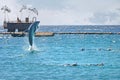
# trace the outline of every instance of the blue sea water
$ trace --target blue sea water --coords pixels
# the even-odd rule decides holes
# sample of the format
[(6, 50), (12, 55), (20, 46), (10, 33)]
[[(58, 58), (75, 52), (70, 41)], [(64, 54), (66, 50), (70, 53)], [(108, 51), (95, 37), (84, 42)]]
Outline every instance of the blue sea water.
[(38, 31), (46, 32), (50, 31), (48, 32), (56, 32), (54, 33), (61, 32), (110, 32), (115, 33), (120, 32), (120, 25), (61, 25), (63, 26), (59, 25), (47, 25), (49, 26), (45, 25), (41, 25)]
[[(118, 34), (61, 34), (55, 34), (54, 36), (50, 37), (35, 37), (35, 48), (36, 50), (31, 52), (29, 49), (28, 38), (26, 37), (10, 37), (8, 38), (7, 36), (1, 37), (0, 35), (0, 80), (120, 80), (120, 35)], [(51, 29), (45, 29), (50, 31), (52, 30), (57, 31), (59, 27), (55, 28), (55, 27)], [(66, 32), (70, 30), (76, 31), (77, 29), (75, 30), (70, 27), (66, 29)], [(75, 63), (77, 63), (77, 66), (72, 66), (70, 65)], [(45, 31), (46, 30), (42, 28), (41, 30)], [(109, 30), (108, 27), (107, 30)], [(66, 64), (71, 64), (69, 65)], [(102, 64), (104, 65), (99, 65)]]

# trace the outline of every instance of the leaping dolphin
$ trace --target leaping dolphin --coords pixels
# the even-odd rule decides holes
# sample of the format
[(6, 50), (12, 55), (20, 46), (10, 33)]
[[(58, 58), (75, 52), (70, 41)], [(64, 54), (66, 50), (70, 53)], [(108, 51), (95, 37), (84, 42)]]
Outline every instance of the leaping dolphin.
[(40, 22), (41, 21), (36, 21), (30, 25), (28, 29), (28, 35), (29, 43), (31, 47), (30, 50), (34, 49), (33, 48), (33, 40), (36, 29), (37, 31), (38, 25)]

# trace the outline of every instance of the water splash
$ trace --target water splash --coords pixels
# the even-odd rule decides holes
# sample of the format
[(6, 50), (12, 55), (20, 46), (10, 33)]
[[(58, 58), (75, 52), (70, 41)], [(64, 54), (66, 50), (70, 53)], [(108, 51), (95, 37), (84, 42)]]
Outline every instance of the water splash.
[(39, 50), (36, 45), (33, 45), (31, 50), (31, 46), (29, 46), (25, 45), (24, 47), (23, 45), (23, 49), (28, 52), (30, 52), (35, 51), (35, 52), (39, 51)]
[[(28, 37), (27, 36), (29, 35), (26, 35), (23, 40), (25, 45), (23, 46), (23, 50), (28, 51), (26, 52), (36, 51), (34, 52), (39, 51), (39, 49), (36, 45), (34, 41), (33, 42), (32, 50), (31, 51), (31, 46), (30, 46), (28, 41)], [(35, 38), (35, 37), (34, 36), (34, 38)]]
[(39, 50), (35, 44), (33, 46), (29, 46), (28, 50), (31, 51), (39, 51)]

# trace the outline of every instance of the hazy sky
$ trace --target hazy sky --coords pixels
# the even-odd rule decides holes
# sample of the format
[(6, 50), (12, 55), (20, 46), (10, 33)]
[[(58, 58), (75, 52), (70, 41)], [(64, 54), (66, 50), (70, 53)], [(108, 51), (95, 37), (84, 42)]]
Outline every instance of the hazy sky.
[[(16, 18), (17, 16), (22, 18), (28, 15), (27, 14), (25, 11), (20, 14), (19, 11), (22, 6), (22, 5), (26, 5), (30, 7), (36, 7), (39, 13), (38, 20), (40, 20), (42, 25), (88, 25), (95, 24), (93, 25), (102, 24), (109, 24), (116, 25), (120, 24), (120, 0), (0, 0), (0, 8), (6, 4), (12, 11), (12, 12), (8, 14), (9, 16), (9, 20), (16, 20)], [(3, 20), (3, 11), (0, 11), (0, 22), (1, 24)], [(31, 13), (31, 17), (36, 14)]]

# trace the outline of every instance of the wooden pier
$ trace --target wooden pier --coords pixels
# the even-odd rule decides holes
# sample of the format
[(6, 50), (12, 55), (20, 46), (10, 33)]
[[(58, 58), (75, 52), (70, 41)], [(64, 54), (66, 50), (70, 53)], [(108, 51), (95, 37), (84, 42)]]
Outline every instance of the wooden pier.
[[(36, 32), (35, 35), (36, 37), (47, 36), (54, 36), (56, 34), (120, 34), (120, 32), (116, 33), (108, 32), (55, 32), (57, 33), (49, 32)], [(7, 35), (8, 34), (13, 35), (11, 36), (16, 35), (18, 35), (18, 36), (15, 36), (13, 37), (20, 37), (24, 36), (28, 34), (27, 32), (0, 32), (0, 34)], [(19, 36), (19, 35), (23, 35), (21, 36)]]
[(36, 32), (35, 35), (36, 37), (45, 36), (54, 36), (54, 33), (52, 32)]
[[(52, 32), (36, 32), (35, 35), (36, 37), (45, 36), (54, 36), (54, 33)], [(19, 35), (26, 35), (28, 33), (26, 32), (0, 32), (0, 34), (7, 35), (7, 34), (14, 35), (18, 35), (19, 38)]]

